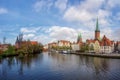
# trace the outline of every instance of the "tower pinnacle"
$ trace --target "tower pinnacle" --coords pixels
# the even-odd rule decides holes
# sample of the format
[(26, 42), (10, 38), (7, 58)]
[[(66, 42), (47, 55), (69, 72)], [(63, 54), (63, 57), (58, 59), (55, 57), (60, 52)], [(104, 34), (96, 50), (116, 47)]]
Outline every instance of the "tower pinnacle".
[(98, 17), (96, 23), (96, 24), (95, 37), (96, 40), (100, 40), (100, 31), (98, 21)]
[(77, 43), (82, 42), (82, 36), (80, 32), (78, 35)]
[(94, 31), (100, 31), (98, 21), (98, 17), (97, 19), (96, 26), (96, 30)]

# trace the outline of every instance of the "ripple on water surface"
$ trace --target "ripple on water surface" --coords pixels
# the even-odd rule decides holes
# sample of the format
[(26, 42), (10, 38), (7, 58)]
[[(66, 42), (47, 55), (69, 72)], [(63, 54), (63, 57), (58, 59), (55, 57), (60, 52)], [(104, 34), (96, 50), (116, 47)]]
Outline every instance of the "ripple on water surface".
[(27, 57), (22, 58), (22, 59), (17, 57), (5, 58), (1, 60), (0, 61), (0, 80), (37, 80), (120, 80), (120, 59), (108, 59), (84, 56), (75, 55), (71, 54), (67, 54), (49, 53), (44, 53), (40, 54), (37, 54), (33, 56)]

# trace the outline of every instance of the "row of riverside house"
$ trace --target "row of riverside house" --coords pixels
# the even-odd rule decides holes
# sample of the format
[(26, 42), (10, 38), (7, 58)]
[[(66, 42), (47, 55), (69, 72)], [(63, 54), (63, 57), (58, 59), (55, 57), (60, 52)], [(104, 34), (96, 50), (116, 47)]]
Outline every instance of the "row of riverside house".
[(78, 34), (77, 42), (70, 43), (72, 42), (65, 40), (60, 40), (57, 42), (50, 43), (44, 47), (47, 48), (45, 49), (54, 47), (58, 46), (62, 46), (71, 47), (71, 48), (73, 51), (77, 51), (82, 49), (82, 47), (87, 45), (88, 47), (88, 52), (92, 52), (100, 54), (98, 53), (109, 53), (107, 54), (115, 52), (120, 52), (120, 41), (114, 42), (116, 41), (110, 40), (105, 34), (101, 39), (100, 34), (100, 30), (98, 20), (97, 18), (96, 24), (95, 35), (94, 33), (95, 38), (93, 39), (87, 39), (85, 43), (84, 41), (83, 43), (82, 38), (81, 32), (80, 34)]

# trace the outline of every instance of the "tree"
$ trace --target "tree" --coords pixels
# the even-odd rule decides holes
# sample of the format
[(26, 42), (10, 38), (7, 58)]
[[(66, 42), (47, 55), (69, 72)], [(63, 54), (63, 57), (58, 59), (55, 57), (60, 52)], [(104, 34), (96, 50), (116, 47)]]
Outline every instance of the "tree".
[(9, 54), (14, 54), (15, 52), (15, 47), (11, 45), (9, 45), (7, 50), (3, 52)]
[(24, 54), (30, 54), (42, 52), (43, 48), (43, 45), (41, 43), (37, 44), (31, 44), (30, 40), (26, 41), (23, 45), (22, 43), (20, 50), (19, 48), (17, 52)]

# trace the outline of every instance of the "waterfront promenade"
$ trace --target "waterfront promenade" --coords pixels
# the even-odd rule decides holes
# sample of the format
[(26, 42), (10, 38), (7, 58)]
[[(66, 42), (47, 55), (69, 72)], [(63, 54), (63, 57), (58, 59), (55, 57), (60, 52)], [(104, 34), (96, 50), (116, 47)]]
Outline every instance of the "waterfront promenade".
[[(62, 53), (65, 54), (72, 54), (86, 56), (96, 57), (107, 58), (111, 58), (120, 59), (120, 53), (102, 53), (104, 54), (100, 53), (94, 53), (82, 52), (70, 52), (68, 53)], [(49, 51), (52, 53), (59, 53), (59, 51), (51, 51), (53, 52)]]
[(74, 54), (86, 56), (98, 57), (105, 58), (113, 58), (120, 59), (120, 54), (116, 53), (106, 54), (101, 54), (97, 53), (99, 54), (95, 53), (97, 54), (93, 53), (84, 53), (76, 52), (78, 53), (74, 53)]

